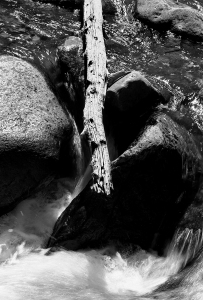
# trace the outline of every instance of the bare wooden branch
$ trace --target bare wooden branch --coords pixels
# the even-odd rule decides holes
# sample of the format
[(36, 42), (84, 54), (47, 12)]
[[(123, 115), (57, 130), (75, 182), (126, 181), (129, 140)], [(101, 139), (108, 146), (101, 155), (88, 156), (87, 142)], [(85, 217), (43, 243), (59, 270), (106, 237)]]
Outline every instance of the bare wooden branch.
[(102, 4), (101, 0), (84, 0), (84, 27), (86, 48), (85, 52), (87, 73), (86, 86), (86, 98), (84, 112), (84, 132), (88, 135), (88, 139), (93, 153), (92, 157), (93, 179), (93, 188), (98, 192), (104, 192), (108, 195), (113, 187), (111, 181), (110, 162), (102, 118), (102, 113), (104, 101), (106, 93), (107, 83), (107, 70), (106, 65), (107, 61), (102, 27), (103, 23), (102, 8)]

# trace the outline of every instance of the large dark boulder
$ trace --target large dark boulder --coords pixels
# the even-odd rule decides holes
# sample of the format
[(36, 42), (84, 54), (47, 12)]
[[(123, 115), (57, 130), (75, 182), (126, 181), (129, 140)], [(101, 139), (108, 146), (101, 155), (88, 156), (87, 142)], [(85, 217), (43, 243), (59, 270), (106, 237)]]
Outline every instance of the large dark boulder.
[(114, 187), (114, 191), (111, 197), (96, 193), (88, 186), (70, 205), (64, 212), (58, 221), (48, 246), (63, 247), (70, 249), (77, 249), (87, 247), (102, 247), (112, 241), (124, 245), (129, 244), (138, 245), (146, 249), (152, 248), (161, 251), (169, 244), (192, 202), (196, 199), (202, 179), (203, 171), (201, 143), (202, 133), (195, 124), (190, 116), (167, 108), (162, 107), (146, 121), (145, 127), (128, 149), (112, 163), (112, 175)]
[(45, 77), (41, 72), (29, 63), (19, 58), (8, 56), (0, 56), (0, 77), (1, 81), (0, 92), (0, 200), (0, 213), (4, 212), (35, 188), (44, 179), (49, 176), (54, 176), (69, 177), (74, 180), (80, 176), (81, 160), (81, 151), (80, 138), (75, 124), (65, 105), (58, 99)]
[[(160, 104), (164, 104), (169, 103), (173, 95), (170, 88), (162, 80), (149, 76), (144, 75), (136, 71), (121, 71), (119, 72), (110, 74), (108, 80), (108, 87), (104, 104), (103, 119), (111, 160), (115, 159), (119, 155), (124, 152), (145, 124), (148, 117), (153, 113), (155, 108)], [(83, 129), (83, 111), (85, 104), (85, 90), (84, 79), (83, 46), (82, 41), (79, 37), (71, 36), (64, 41), (58, 48), (58, 55), (61, 69), (65, 76), (65, 82), (72, 94), (71, 101), (69, 106), (79, 129), (81, 133)]]
[(175, 33), (179, 34), (186, 37), (193, 38), (200, 40), (203, 40), (203, 14), (200, 12), (178, 1), (168, 0), (136, 0), (135, 3), (134, 16), (139, 19), (149, 24), (159, 30), (170, 30)]
[[(110, 149), (111, 158), (114, 159), (125, 151), (138, 135), (145, 125), (147, 120), (152, 114), (158, 105), (168, 103), (172, 95), (163, 85), (163, 83), (159, 84), (155, 82), (152, 77), (147, 79), (142, 73), (135, 71), (130, 72), (119, 72), (111, 75), (109, 79), (107, 92), (104, 107), (103, 115), (105, 131), (108, 137), (108, 145)], [(116, 150), (113, 154), (112, 145), (113, 143)]]

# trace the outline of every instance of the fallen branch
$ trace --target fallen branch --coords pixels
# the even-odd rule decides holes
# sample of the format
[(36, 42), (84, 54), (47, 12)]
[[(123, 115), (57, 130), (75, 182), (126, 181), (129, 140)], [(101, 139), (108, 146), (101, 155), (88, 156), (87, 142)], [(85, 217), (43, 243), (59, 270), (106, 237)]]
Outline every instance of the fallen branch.
[(85, 45), (86, 46), (85, 55), (87, 74), (86, 83), (86, 96), (84, 112), (84, 133), (87, 134), (89, 144), (92, 150), (92, 160), (91, 164), (93, 169), (92, 178), (93, 176), (93, 188), (98, 192), (103, 192), (108, 195), (113, 187), (111, 181), (110, 162), (106, 139), (104, 129), (102, 118), (102, 113), (105, 95), (106, 95), (107, 81), (107, 70), (106, 65), (107, 61), (102, 27), (103, 22), (102, 9), (102, 4), (101, 0), (84, 0), (84, 23)]

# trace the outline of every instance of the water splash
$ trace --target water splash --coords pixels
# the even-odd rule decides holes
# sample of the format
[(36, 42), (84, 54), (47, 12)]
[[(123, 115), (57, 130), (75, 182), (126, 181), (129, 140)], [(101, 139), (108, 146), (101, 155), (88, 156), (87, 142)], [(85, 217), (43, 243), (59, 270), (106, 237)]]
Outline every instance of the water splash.
[(11, 258), (20, 244), (25, 243), (25, 247), (34, 249), (45, 246), (51, 234), (56, 221), (65, 208), (69, 205), (73, 198), (66, 186), (64, 180), (55, 180), (50, 183), (34, 196), (23, 201), (10, 213), (1, 217), (0, 220), (0, 262), (4, 261)]
[(43, 300), (56, 299), (60, 300), (75, 299), (119, 299), (123, 297), (122, 299), (129, 299), (132, 295), (137, 296), (141, 296), (152, 291), (158, 286), (163, 283), (173, 274), (178, 271), (180, 264), (179, 256), (173, 256), (165, 258), (158, 258), (143, 251), (139, 252), (135, 255), (128, 258), (122, 257), (119, 253), (109, 256), (99, 251), (75, 252), (59, 252), (55, 253), (50, 256), (46, 256), (44, 252), (40, 251), (37, 253), (30, 252), (23, 244), (19, 246), (11, 259), (5, 264), (0, 267), (0, 295), (1, 299), (15, 300), (24, 298), (30, 300), (34, 299)]
[[(131, 299), (131, 297), (141, 297), (152, 292), (180, 270), (184, 262), (184, 256), (176, 251), (175, 249), (168, 251), (166, 257), (159, 257), (141, 250), (131, 255), (127, 253), (119, 253), (113, 248), (108, 248), (101, 250), (73, 252), (69, 251), (61, 251), (48, 256), (46, 255), (48, 250), (43, 249), (43, 245), (51, 233), (55, 222), (64, 209), (70, 202), (73, 197), (59, 180), (53, 183), (40, 192), (34, 197), (21, 202), (14, 211), (0, 219), (0, 259), (1, 263), (0, 270), (0, 299), (15, 300), (24, 298), (28, 300), (36, 299), (41, 300), (58, 299), (56, 300), (95, 299), (99, 300), (108, 299)], [(79, 186), (77, 191), (81, 190), (81, 186)], [(77, 195), (76, 191), (72, 194)]]

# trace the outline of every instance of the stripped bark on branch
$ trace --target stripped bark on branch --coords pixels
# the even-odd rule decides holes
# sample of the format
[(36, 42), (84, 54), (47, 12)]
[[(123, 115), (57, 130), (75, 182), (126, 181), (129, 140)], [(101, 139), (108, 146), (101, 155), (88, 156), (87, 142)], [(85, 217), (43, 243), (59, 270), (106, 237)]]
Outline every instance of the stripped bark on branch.
[(98, 192), (103, 192), (108, 195), (113, 187), (111, 180), (110, 162), (106, 139), (104, 129), (102, 118), (102, 113), (104, 101), (106, 93), (107, 83), (107, 70), (106, 66), (107, 62), (102, 26), (103, 25), (102, 6), (101, 0), (84, 0), (84, 19), (85, 51), (85, 57), (87, 73), (86, 82), (86, 96), (84, 112), (84, 133), (88, 135), (88, 140), (92, 150), (92, 162), (91, 162), (93, 171), (92, 175), (93, 179), (93, 188)]

